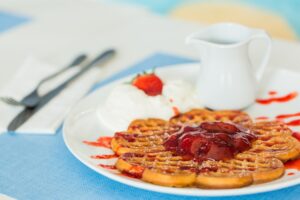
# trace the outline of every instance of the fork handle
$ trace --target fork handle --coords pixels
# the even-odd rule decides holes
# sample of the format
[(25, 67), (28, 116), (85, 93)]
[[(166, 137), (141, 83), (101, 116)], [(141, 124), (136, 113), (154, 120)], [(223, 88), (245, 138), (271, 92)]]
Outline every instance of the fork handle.
[(82, 55), (77, 56), (74, 60), (65, 67), (56, 72), (45, 78), (40, 81), (35, 90), (39, 90), (38, 89), (42, 84), (51, 79), (59, 75), (64, 72), (70, 68), (78, 65), (84, 61), (87, 57), (85, 54), (80, 54)]
[(64, 87), (69, 84), (83, 74), (95, 65), (101, 62), (102, 63), (106, 61), (112, 57), (117, 52), (113, 49), (109, 49), (102, 53), (93, 60), (83, 68), (77, 73), (71, 77), (59, 86), (58, 85), (57, 89), (60, 87)]
[[(100, 62), (103, 62), (107, 60), (112, 57), (115, 53), (115, 50), (111, 49), (109, 50), (108, 50), (98, 56), (93, 60), (81, 69), (81, 70), (71, 77), (64, 82), (59, 85), (55, 88), (49, 91), (49, 92), (42, 96), (38, 96), (37, 90), (32, 91), (32, 92), (23, 99), (22, 102), (26, 104), (26, 107), (28, 107), (32, 108), (38, 106), (38, 104), (42, 103), (43, 101), (43, 99), (51, 99), (63, 90), (65, 87), (87, 71), (95, 65)], [(32, 98), (32, 96), (34, 96), (37, 98)]]
[[(103, 63), (111, 58), (115, 55), (116, 51), (113, 49), (109, 49), (102, 53), (93, 60), (74, 75), (49, 92), (41, 97), (40, 102), (40, 104), (44, 105), (45, 104), (49, 101), (55, 96), (59, 94), (61, 91), (75, 80), (86, 72), (90, 69), (95, 65), (101, 63)], [(40, 106), (39, 104), (38, 106)]]
[(47, 81), (61, 74), (70, 68), (74, 66), (78, 65), (84, 61), (87, 57), (86, 55), (82, 54), (78, 56), (70, 63), (70, 64), (53, 74), (41, 80), (38, 84), (35, 89), (25, 96), (21, 101), (21, 105), (26, 105), (26, 107), (32, 107), (36, 106), (39, 102), (41, 97), (38, 94), (38, 90), (41, 85)]

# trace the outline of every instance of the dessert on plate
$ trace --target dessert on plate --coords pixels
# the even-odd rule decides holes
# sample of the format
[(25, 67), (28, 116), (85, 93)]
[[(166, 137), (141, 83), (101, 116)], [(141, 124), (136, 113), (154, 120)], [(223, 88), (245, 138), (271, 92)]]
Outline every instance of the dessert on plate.
[(187, 111), (195, 107), (200, 107), (201, 105), (195, 94), (192, 86), (188, 83), (182, 80), (163, 80), (154, 73), (145, 73), (137, 75), (130, 83), (124, 83), (116, 86), (107, 97), (104, 105), (100, 105), (97, 111), (98, 118), (102, 124), (112, 131), (125, 130), (133, 119), (152, 118), (161, 118), (166, 120), (178, 113)]
[(296, 139), (292, 137), (292, 132), (287, 126), (279, 122), (261, 122), (253, 123), (249, 116), (245, 113), (237, 111), (211, 111), (203, 109), (196, 109), (179, 115), (167, 121), (159, 119), (136, 120), (131, 123), (126, 131), (116, 133), (111, 143), (113, 151), (120, 156), (116, 164), (117, 169), (122, 172), (154, 184), (175, 187), (183, 187), (196, 186), (204, 188), (236, 188), (258, 183), (269, 182), (282, 176), (285, 170), (283, 163), (289, 160), (297, 158), (300, 153), (300, 144)]
[(129, 176), (142, 179), (143, 181), (159, 185), (177, 187), (224, 188), (236, 188), (254, 184), (268, 182), (279, 178), (285, 173), (284, 162), (298, 158), (300, 154), (300, 143), (292, 136), (292, 132), (284, 123), (277, 121), (268, 121), (254, 122), (248, 114), (242, 111), (224, 110), (214, 111), (202, 108), (200, 102), (196, 97), (193, 88), (187, 83), (179, 80), (165, 81), (153, 73), (136, 76), (131, 83), (119, 85), (108, 95), (105, 105), (98, 108), (98, 116), (101, 122), (115, 132), (110, 144), (113, 151), (119, 156), (115, 166), (120, 172)]

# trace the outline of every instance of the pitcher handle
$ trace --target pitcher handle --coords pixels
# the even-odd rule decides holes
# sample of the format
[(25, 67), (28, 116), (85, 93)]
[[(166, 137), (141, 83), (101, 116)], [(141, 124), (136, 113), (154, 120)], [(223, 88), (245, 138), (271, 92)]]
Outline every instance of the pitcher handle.
[(263, 75), (266, 69), (266, 65), (267, 66), (271, 51), (272, 43), (272, 41), (269, 35), (264, 31), (258, 31), (260, 32), (252, 36), (250, 42), (256, 39), (263, 39), (265, 40), (267, 44), (267, 48), (264, 56), (259, 66), (256, 71), (256, 76), (257, 82), (260, 82)]

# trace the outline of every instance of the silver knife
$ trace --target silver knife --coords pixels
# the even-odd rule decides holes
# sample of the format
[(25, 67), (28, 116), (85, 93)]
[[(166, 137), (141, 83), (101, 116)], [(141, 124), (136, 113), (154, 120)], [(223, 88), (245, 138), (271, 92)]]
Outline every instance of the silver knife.
[(81, 69), (81, 70), (61, 84), (43, 96), (40, 102), (36, 107), (30, 108), (26, 108), (13, 119), (10, 123), (7, 128), (8, 131), (14, 131), (17, 129), (29, 119), (38, 111), (43, 107), (56, 96), (64, 89), (75, 80), (86, 72), (90, 69), (95, 65), (98, 64), (103, 63), (112, 57), (116, 52), (114, 49), (109, 49), (98, 56), (88, 64)]

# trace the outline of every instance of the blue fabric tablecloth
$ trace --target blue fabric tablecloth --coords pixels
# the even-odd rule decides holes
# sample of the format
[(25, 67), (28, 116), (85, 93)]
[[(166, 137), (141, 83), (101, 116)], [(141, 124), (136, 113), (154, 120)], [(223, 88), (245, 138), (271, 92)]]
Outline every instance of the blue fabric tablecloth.
[[(213, 199), (206, 197), (188, 197), (163, 194), (134, 188), (111, 180), (93, 171), (84, 165), (73, 156), (68, 150), (63, 142), (61, 128), (56, 135), (47, 136), (43, 135), (28, 135), (6, 134), (0, 136), (0, 192), (19, 199), (42, 200), (71, 199), (81, 200), (79, 199), (92, 200), (97, 199), (106, 200), (111, 199), (140, 200), (152, 200), (157, 199), (172, 200)], [(112, 81), (132, 73), (158, 66), (190, 62), (190, 59), (164, 54), (156, 54), (135, 65), (96, 85), (94, 89), (98, 88)], [(300, 199), (300, 186), (296, 186), (272, 192), (250, 195), (234, 197), (218, 198), (224, 200), (243, 200), (258, 199), (262, 200), (287, 199)]]
[(3, 11), (0, 10), (0, 32), (3, 32), (29, 21), (30, 19), (31, 18), (27, 17), (20, 15), (15, 14)]

